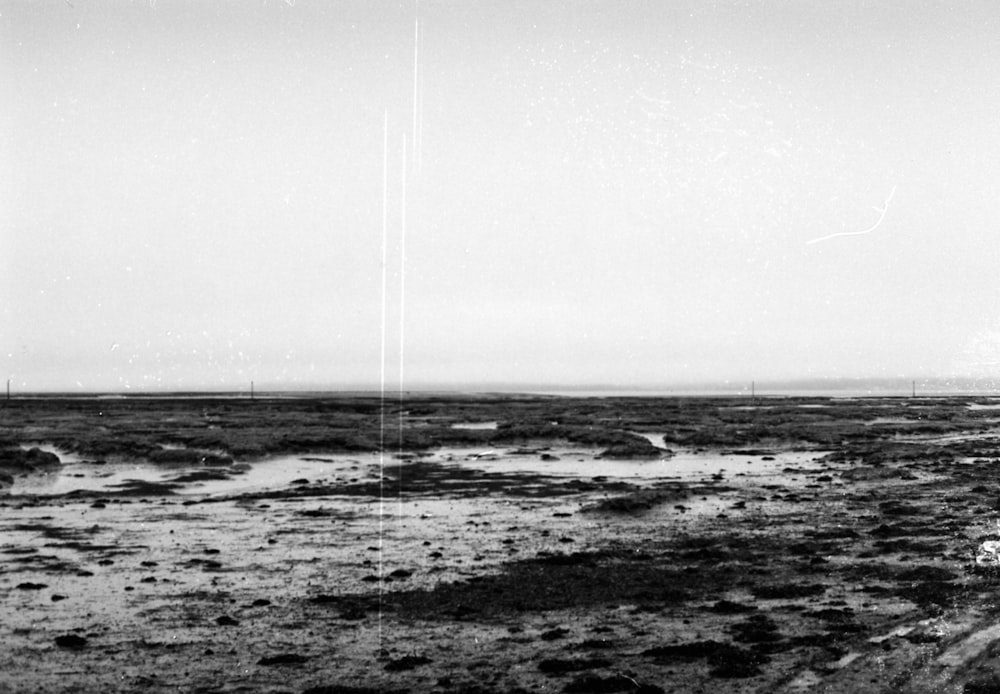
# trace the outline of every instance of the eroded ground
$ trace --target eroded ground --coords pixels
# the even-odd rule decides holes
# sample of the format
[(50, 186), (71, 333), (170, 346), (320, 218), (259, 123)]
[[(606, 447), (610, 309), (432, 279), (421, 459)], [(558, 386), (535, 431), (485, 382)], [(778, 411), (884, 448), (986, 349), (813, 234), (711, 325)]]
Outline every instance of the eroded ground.
[(410, 396), (400, 409), (371, 398), (14, 400), (0, 411), (0, 597), (0, 691), (384, 692), (983, 692), (1000, 691), (1000, 634), (996, 570), (973, 562), (980, 543), (1000, 539), (1000, 411), (987, 399), (605, 399)]

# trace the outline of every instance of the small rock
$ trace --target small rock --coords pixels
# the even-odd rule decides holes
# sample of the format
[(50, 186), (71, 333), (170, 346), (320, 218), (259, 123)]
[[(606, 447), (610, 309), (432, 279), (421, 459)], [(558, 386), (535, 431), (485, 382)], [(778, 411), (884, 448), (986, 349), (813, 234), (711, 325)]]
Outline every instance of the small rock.
[(67, 599), (67, 596), (59, 594), (53, 594), (50, 598), (52, 602), (56, 602), (61, 601)]
[(239, 621), (227, 615), (223, 615), (218, 617), (215, 621), (218, 625), (223, 626), (239, 626)]

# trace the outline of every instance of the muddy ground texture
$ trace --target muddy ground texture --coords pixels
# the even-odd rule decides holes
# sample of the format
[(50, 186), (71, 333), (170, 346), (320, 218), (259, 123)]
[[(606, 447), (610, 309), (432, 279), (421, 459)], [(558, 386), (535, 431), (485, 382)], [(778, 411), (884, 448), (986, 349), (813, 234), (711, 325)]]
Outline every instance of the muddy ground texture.
[[(12, 399), (0, 411), (0, 692), (180, 691), (189, 692), (960, 692), (1000, 692), (1000, 569), (973, 560), (982, 542), (1000, 539), (1000, 403), (987, 398), (824, 399), (584, 398), (413, 395), (382, 407), (377, 397)], [(307, 477), (246, 487), (241, 481), (258, 469), (294, 458), (313, 472)], [(170, 473), (101, 484), (101, 470), (132, 463)], [(672, 475), (669, 461), (704, 456), (705, 471)], [(31, 481), (81, 477), (72, 491), (53, 493)]]

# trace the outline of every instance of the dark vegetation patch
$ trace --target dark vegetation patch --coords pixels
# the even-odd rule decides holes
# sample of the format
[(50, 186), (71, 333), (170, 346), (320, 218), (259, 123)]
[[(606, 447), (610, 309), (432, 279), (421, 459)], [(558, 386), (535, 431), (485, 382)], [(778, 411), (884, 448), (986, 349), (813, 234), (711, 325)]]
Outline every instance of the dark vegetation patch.
[(982, 675), (966, 683), (963, 688), (962, 694), (1000, 694), (1000, 677), (996, 674), (990, 674), (988, 675)]
[(652, 509), (666, 503), (674, 503), (689, 498), (689, 491), (682, 486), (678, 485), (670, 489), (658, 489), (654, 490), (642, 489), (629, 493), (608, 498), (583, 508), (582, 511), (587, 512), (622, 514), (638, 514)]
[(308, 661), (308, 657), (295, 653), (284, 653), (271, 656), (267, 656), (260, 659), (257, 664), (264, 666), (293, 665), (303, 664)]
[(757, 651), (744, 649), (731, 644), (708, 640), (656, 647), (645, 650), (642, 655), (654, 658), (659, 662), (665, 664), (694, 661), (704, 658), (710, 667), (710, 676), (722, 678), (745, 678), (761, 674), (760, 666), (770, 663), (770, 657)]
[(903, 585), (895, 591), (898, 596), (916, 603), (920, 608), (949, 608), (968, 596), (968, 588), (945, 581), (926, 581), (907, 585)]
[(720, 600), (709, 608), (713, 612), (720, 614), (741, 614), (756, 611), (757, 606), (743, 604), (727, 600)]
[(690, 661), (705, 658), (726, 647), (725, 644), (712, 640), (697, 641), (671, 645), (659, 646), (647, 649), (642, 652), (643, 656), (651, 657), (663, 663)]
[[(664, 443), (690, 447), (767, 452), (790, 444), (835, 449), (828, 461), (874, 467), (897, 463), (951, 463), (963, 457), (999, 458), (1000, 447), (982, 442), (957, 442), (946, 447), (893, 440), (897, 432), (913, 435), (981, 430), (986, 413), (968, 410), (962, 401), (934, 400), (926, 406), (892, 399), (859, 401), (808, 398), (766, 399), (761, 407), (737, 408), (728, 398), (634, 398), (626, 397), (588, 398), (517, 395), (491, 396), (414, 395), (385, 409), (385, 438), (395, 451), (419, 452), (442, 446), (523, 446), (543, 442), (568, 442), (630, 457), (666, 454), (632, 431), (664, 431)], [(0, 428), (0, 449), (9, 450), (29, 441), (44, 441), (89, 459), (147, 459), (168, 462), (227, 464), (227, 458), (252, 459), (269, 455), (378, 451), (381, 407), (378, 397), (341, 395), (243, 399), (205, 397), (165, 398), (128, 397), (118, 400), (58, 396), (12, 400), (4, 404), (4, 421)], [(453, 428), (453, 424), (472, 421), (498, 421), (496, 430)], [(903, 420), (903, 424), (869, 425), (876, 416)], [(396, 425), (402, 419), (402, 438)]]
[(431, 663), (431, 659), (423, 656), (408, 655), (390, 661), (384, 666), (384, 670), (390, 672), (407, 671)]
[(652, 562), (640, 554), (623, 551), (546, 555), (510, 564), (500, 574), (477, 577), (464, 582), (441, 584), (433, 589), (391, 593), (384, 596), (384, 603), (409, 616), (427, 619), (484, 617), (511, 613), (544, 611), (611, 603), (637, 603), (657, 608), (681, 604), (719, 586), (723, 582), (733, 580), (734, 572), (726, 570), (713, 572), (688, 571), (665, 562)]
[[(871, 536), (879, 538), (888, 538), (905, 537), (925, 534), (925, 528), (905, 523), (882, 523), (870, 531)], [(937, 534), (937, 531), (931, 530), (932, 534)]]
[(19, 447), (11, 446), (0, 446), (0, 473), (15, 476), (36, 473), (42, 473), (55, 471), (61, 467), (61, 462), (58, 456), (35, 447), (25, 450)]
[(958, 575), (952, 571), (939, 567), (931, 565), (922, 565), (899, 573), (896, 578), (902, 581), (951, 581), (957, 579)]
[(795, 599), (818, 596), (826, 592), (827, 587), (821, 584), (790, 584), (776, 583), (774, 584), (756, 586), (752, 588), (752, 593), (756, 598), (772, 600), (781, 599)]
[(875, 466), (866, 465), (849, 469), (840, 473), (842, 478), (851, 481), (868, 481), (891, 480), (895, 479), (904, 480), (916, 480), (917, 476), (909, 470), (903, 467)]
[(782, 637), (779, 631), (777, 623), (768, 616), (761, 614), (755, 614), (744, 621), (733, 625), (730, 630), (733, 635), (734, 641), (744, 643), (762, 643), (779, 641)]
[(764, 654), (753, 650), (746, 650), (733, 646), (727, 645), (708, 656), (706, 660), (710, 668), (709, 675), (718, 678), (747, 678), (761, 674), (760, 666), (770, 663), (770, 658)]
[(900, 539), (882, 540), (877, 540), (873, 544), (880, 554), (900, 553), (923, 554), (940, 556), (947, 550), (947, 546), (943, 543), (937, 542), (928, 542), (906, 538), (898, 538)]
[(85, 648), (87, 645), (87, 638), (74, 634), (66, 634), (56, 637), (54, 641), (58, 647), (73, 650), (79, 650)]
[(592, 491), (630, 492), (635, 489), (633, 485), (623, 482), (606, 480), (598, 482), (572, 478), (568, 479), (532, 473), (494, 472), (430, 461), (422, 460), (384, 466), (383, 486), (377, 481), (360, 481), (353, 483), (332, 485), (318, 484), (240, 495), (240, 500), (288, 498), (303, 498), (333, 495), (379, 497), (385, 487), (403, 495), (444, 497), (457, 496), (464, 498), (499, 495), (546, 498), (573, 495)]

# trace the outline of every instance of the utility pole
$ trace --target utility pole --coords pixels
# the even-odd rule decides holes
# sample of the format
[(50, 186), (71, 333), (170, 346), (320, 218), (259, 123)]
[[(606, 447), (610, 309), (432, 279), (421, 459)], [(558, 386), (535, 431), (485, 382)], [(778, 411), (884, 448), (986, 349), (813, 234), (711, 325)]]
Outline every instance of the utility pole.
[(10, 401), (10, 379), (8, 378), (6, 382), (6, 401)]
[(751, 381), (751, 397), (752, 401), (755, 401), (755, 381)]
[(912, 387), (911, 393), (911, 397), (915, 397), (915, 380), (911, 381), (911, 389)]
[(254, 382), (255, 381), (251, 380), (250, 389), (250, 397), (251, 401), (255, 400), (254, 386)]

